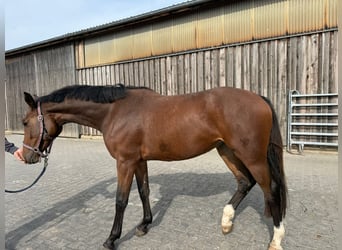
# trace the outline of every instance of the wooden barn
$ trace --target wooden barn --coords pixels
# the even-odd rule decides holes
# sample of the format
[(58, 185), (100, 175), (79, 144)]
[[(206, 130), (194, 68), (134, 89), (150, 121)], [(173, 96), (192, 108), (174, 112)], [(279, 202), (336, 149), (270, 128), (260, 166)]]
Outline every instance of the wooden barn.
[[(56, 89), (66, 85), (77, 84), (103, 85), (119, 83), (129, 85), (149, 87), (164, 95), (171, 95), (195, 92), (220, 86), (231, 86), (250, 90), (271, 99), (275, 106), (280, 122), (284, 140), (289, 137), (289, 94), (293, 89), (302, 94), (318, 94), (337, 93), (337, 0), (224, 0), (211, 1), (205, 0), (189, 1), (162, 9), (39, 42), (26, 46), (6, 51), (6, 119), (5, 126), (6, 130), (18, 133), (24, 132), (21, 120), (26, 111), (23, 95), (24, 91), (41, 95), (47, 94)], [(80, 137), (81, 135), (94, 136), (101, 134), (90, 128), (71, 124), (64, 128), (63, 136)], [(335, 143), (337, 139), (337, 117), (330, 117), (326, 129), (335, 136), (323, 139)], [(335, 108), (330, 106), (326, 112), (334, 112)], [(326, 132), (319, 128), (319, 133)], [(311, 136), (316, 136), (312, 131), (311, 127)]]

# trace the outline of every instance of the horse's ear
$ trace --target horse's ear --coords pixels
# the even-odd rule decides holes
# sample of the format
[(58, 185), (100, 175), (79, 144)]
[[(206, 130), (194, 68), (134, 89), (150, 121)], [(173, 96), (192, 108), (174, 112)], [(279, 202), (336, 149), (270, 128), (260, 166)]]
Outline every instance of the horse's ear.
[(35, 99), (31, 96), (32, 95), (26, 92), (24, 92), (25, 97), (25, 101), (32, 109), (36, 109), (37, 107), (37, 103)]

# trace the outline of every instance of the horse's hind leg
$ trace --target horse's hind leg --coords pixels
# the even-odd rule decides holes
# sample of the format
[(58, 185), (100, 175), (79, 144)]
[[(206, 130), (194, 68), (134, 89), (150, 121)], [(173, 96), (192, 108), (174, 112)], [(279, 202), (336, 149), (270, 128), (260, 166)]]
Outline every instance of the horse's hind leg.
[(272, 216), (274, 227), (274, 231), (273, 238), (269, 246), (269, 250), (282, 250), (281, 243), (284, 236), (285, 232), (284, 226), (282, 222), (282, 216), (280, 200), (279, 194), (277, 194), (277, 185), (272, 179), (269, 171), (264, 171), (268, 169), (268, 165), (267, 161), (263, 162), (252, 164), (254, 165), (249, 165), (249, 169), (251, 173), (254, 177), (256, 181), (260, 186), (264, 194), (265, 204), (265, 216)]
[(223, 213), (221, 224), (223, 233), (226, 234), (230, 232), (233, 224), (232, 221), (234, 217), (235, 211), (240, 203), (248, 193), (253, 186), (254, 186), (256, 182), (253, 177), (245, 166), (233, 153), (226, 145), (222, 143), (217, 148), (218, 151), (221, 157), (232, 172), (236, 178), (238, 187), (235, 193), (231, 199), (228, 203), (224, 208)]
[(136, 229), (136, 234), (137, 236), (141, 236), (147, 233), (148, 229), (148, 225), (152, 222), (152, 216), (149, 199), (149, 193), (150, 193), (148, 176), (147, 163), (146, 161), (142, 161), (139, 166), (136, 170), (135, 172), (136, 180), (140, 197), (142, 202), (143, 208), (143, 219), (141, 223)]

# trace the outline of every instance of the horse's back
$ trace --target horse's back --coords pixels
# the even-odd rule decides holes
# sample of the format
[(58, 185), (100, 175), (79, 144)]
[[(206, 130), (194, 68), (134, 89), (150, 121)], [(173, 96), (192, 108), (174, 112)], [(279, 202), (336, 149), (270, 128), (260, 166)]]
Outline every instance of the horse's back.
[(157, 159), (178, 160), (192, 157), (203, 153), (217, 146), (218, 143), (223, 142), (232, 149), (237, 149), (252, 146), (253, 140), (262, 141), (266, 141), (270, 135), (265, 136), (269, 131), (271, 127), (271, 113), (268, 106), (260, 96), (248, 91), (227, 87), (222, 87), (196, 93), (173, 96), (167, 96), (157, 95), (153, 92), (149, 93), (145, 91), (142, 103), (136, 105), (136, 109), (142, 122), (138, 125), (142, 141), (142, 152), (145, 159)]

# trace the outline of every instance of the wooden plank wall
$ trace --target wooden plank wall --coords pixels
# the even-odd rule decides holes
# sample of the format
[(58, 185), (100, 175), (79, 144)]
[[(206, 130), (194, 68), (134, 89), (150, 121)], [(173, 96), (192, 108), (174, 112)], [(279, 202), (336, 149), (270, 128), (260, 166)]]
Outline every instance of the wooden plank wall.
[[(167, 95), (190, 93), (221, 86), (228, 86), (250, 90), (270, 98), (274, 105), (280, 122), (282, 134), (285, 142), (286, 136), (286, 124), (287, 94), (289, 90), (297, 89), (302, 93), (320, 93), (337, 92), (337, 31), (327, 32), (268, 41), (230, 46), (187, 53), (114, 64), (89, 68), (78, 69), (76, 76), (79, 84), (102, 85), (120, 83), (128, 85), (149, 87), (162, 94)], [(98, 131), (82, 126), (82, 135), (101, 135)]]
[[(6, 122), (6, 129), (15, 132), (23, 132), (22, 120), (28, 108), (24, 100), (24, 91), (41, 96), (49, 93), (53, 90), (75, 83), (75, 78), (74, 47), (72, 43), (63, 46), (55, 47), (45, 50), (41, 50), (15, 58), (6, 59)], [(78, 130), (78, 125), (73, 124), (64, 125), (62, 136), (77, 137), (79, 133)]]
[[(279, 118), (284, 141), (286, 137), (286, 130), (287, 94), (289, 90), (297, 89), (302, 93), (326, 93), (337, 92), (337, 30), (314, 34), (290, 37), (288, 38), (195, 51), (182, 54), (164, 56), (88, 68), (75, 69), (74, 44), (50, 48), (14, 58), (6, 58), (6, 129), (12, 131), (19, 132), (23, 131), (21, 120), (27, 109), (23, 96), (24, 90), (41, 96), (61, 87), (77, 83), (81, 84), (100, 85), (122, 83), (126, 85), (143, 86), (149, 87), (164, 95), (171, 95), (195, 92), (220, 86), (230, 86), (250, 90), (270, 98), (274, 105)], [(76, 125), (69, 125), (63, 129), (65, 136), (77, 137), (81, 134), (92, 136), (101, 134), (93, 129)]]

